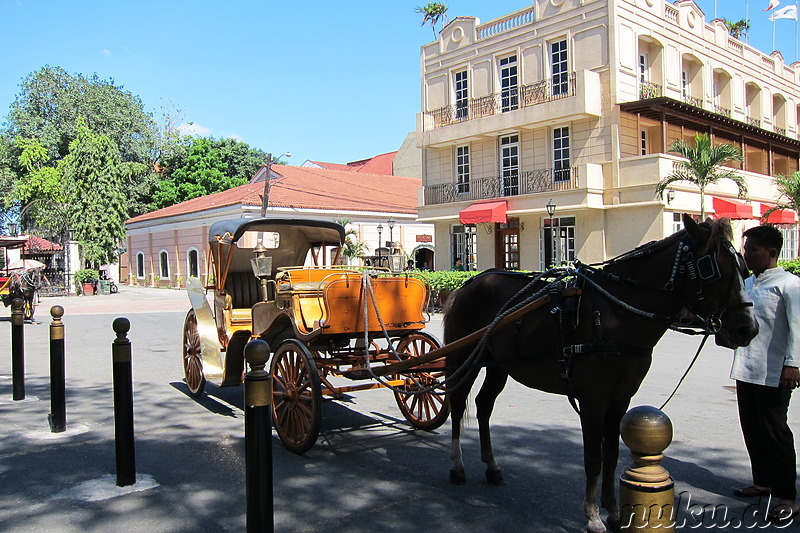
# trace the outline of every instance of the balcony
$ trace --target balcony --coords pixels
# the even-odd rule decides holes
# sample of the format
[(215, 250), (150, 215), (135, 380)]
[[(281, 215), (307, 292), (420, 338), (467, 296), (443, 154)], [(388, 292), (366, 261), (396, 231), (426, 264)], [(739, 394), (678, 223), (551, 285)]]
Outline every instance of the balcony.
[(732, 114), (731, 109), (719, 105), (715, 105), (715, 113), (730, 118)]
[(426, 186), (424, 190), (424, 205), (432, 205), (466, 201), (471, 201), (507, 197), (546, 192), (575, 189), (578, 187), (578, 167), (563, 169), (547, 169), (520, 173), (502, 177), (474, 178), (465, 183), (449, 183)]
[(434, 129), (469, 120), (481, 118), (522, 108), (569, 97), (575, 95), (576, 76), (573, 72), (565, 82), (555, 83), (550, 79), (540, 81), (532, 85), (525, 85), (483, 97), (473, 98), (462, 104), (447, 106), (425, 113), (424, 125), (429, 125)]
[(778, 126), (774, 126), (774, 131), (780, 135), (786, 136), (786, 128), (780, 127)]
[(700, 98), (687, 95), (684, 95), (683, 99), (685, 103), (686, 103), (695, 107), (702, 108), (702, 99)]
[(640, 82), (639, 98), (643, 100), (645, 99), (656, 98), (663, 96), (663, 89), (662, 85), (650, 82)]
[(746, 119), (746, 123), (749, 125), (761, 128), (761, 120), (753, 117), (747, 116)]
[(599, 73), (583, 70), (571, 74), (560, 83), (547, 79), (531, 84), (481, 97), (474, 98), (429, 111), (424, 111), (418, 115), (419, 146), (427, 148), (443, 148), (467, 139), (492, 136), (514, 130), (531, 129), (561, 122), (599, 117), (601, 113), (601, 86)]

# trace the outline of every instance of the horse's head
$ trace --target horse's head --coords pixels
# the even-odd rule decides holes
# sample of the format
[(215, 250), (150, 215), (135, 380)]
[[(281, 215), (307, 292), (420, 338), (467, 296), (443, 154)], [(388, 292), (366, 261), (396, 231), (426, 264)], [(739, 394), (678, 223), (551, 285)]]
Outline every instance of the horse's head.
[(748, 272), (743, 259), (731, 244), (732, 234), (730, 222), (727, 218), (697, 224), (689, 215), (684, 215), (683, 220), (685, 228), (692, 242), (689, 246), (691, 253), (691, 261), (687, 262), (684, 288), (682, 296), (687, 308), (705, 322), (707, 331), (715, 333), (715, 340), (718, 345), (730, 348), (748, 345), (758, 332), (758, 326), (752, 311), (752, 303), (747, 300), (744, 291), (744, 280)]

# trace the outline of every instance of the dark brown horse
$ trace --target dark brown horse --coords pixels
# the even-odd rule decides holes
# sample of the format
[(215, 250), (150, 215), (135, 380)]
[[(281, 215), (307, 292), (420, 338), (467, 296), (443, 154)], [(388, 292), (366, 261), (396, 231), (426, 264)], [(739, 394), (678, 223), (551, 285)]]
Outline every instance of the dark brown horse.
[[(485, 350), (453, 352), (447, 356), (449, 399), (452, 411), (451, 481), (458, 484), (466, 482), (459, 437), (467, 398), (480, 366), (486, 366), (485, 380), (476, 399), (482, 460), (487, 466), (486, 477), (491, 484), (504, 484), (491, 444), (489, 422), (495, 400), (510, 377), (529, 387), (566, 396), (579, 406), (583, 437), (586, 480), (584, 507), (588, 531), (606, 531), (595, 499), (602, 470), (601, 504), (609, 512), (609, 528), (618, 529), (619, 513), (615, 493), (620, 420), (650, 367), (652, 350), (671, 324), (689, 315), (709, 333), (716, 333), (716, 343), (730, 347), (747, 345), (759, 330), (743, 291), (743, 262), (730, 243), (731, 229), (727, 219), (699, 224), (684, 215), (684, 229), (663, 240), (645, 245), (606, 263), (601, 269), (579, 264), (574, 269), (551, 271), (548, 276), (565, 279), (555, 283), (527, 275), (490, 271), (477, 276), (452, 296), (444, 321), (444, 343), (449, 343), (492, 323), (512, 305), (552, 294), (552, 304), (526, 315), (515, 324), (485, 338)], [(581, 289), (581, 296), (561, 298), (559, 289), (570, 285)]]

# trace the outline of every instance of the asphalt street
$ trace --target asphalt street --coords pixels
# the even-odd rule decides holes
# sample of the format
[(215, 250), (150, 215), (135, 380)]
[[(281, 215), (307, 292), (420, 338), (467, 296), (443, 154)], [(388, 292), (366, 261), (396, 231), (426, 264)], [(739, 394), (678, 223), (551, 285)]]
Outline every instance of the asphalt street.
[[(25, 324), (26, 368), (26, 401), (12, 402), (9, 309), (0, 312), (0, 531), (17, 532), (140, 532), (244, 531), (246, 523), (242, 389), (210, 387), (198, 401), (189, 397), (183, 379), (180, 348), (183, 320), (190, 305), (184, 291), (122, 287), (118, 295), (42, 299), (34, 324)], [(402, 417), (389, 390), (364, 391), (324, 404), (322, 431), (317, 444), (301, 457), (289, 452), (273, 437), (275, 531), (279, 532), (361, 531), (510, 532), (581, 532), (585, 525), (582, 509), (584, 479), (579, 421), (566, 400), (510, 383), (498, 400), (493, 417), (493, 444), (506, 480), (505, 487), (489, 486), (484, 480), (475, 419), (467, 425), (463, 442), (468, 484), (455, 487), (448, 482), (450, 423), (431, 433), (414, 430)], [(674, 439), (663, 463), (675, 480), (680, 509), (678, 524), (734, 531), (757, 525), (758, 501), (732, 497), (732, 488), (750, 483), (749, 466), (739, 428), (732, 382), (728, 377), (732, 353), (709, 343), (679, 391), (664, 410), (674, 425)], [(130, 318), (133, 361), (137, 483), (131, 491), (114, 489), (115, 468), (111, 345), (115, 336), (110, 324), (118, 315)], [(656, 348), (653, 367), (631, 405), (661, 405), (678, 381), (699, 345), (699, 338), (668, 333)], [(63, 305), (67, 356), (67, 433), (50, 434), (47, 419), (50, 410), (48, 332), (50, 306)], [(435, 315), (427, 331), (441, 339), (441, 316)], [(623, 445), (618, 473), (631, 462)], [(791, 427), (798, 428), (797, 405), (790, 410)], [(705, 506), (719, 506), (713, 517)]]

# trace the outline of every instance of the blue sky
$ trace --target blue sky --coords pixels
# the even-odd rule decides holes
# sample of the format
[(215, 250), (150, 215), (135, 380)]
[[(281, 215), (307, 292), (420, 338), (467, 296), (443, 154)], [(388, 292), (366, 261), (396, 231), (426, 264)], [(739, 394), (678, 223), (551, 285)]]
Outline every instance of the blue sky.
[[(420, 110), (419, 47), (434, 39), (430, 27), (420, 27), (421, 17), (414, 8), (427, 2), (402, 0), (277, 2), (273, 0), (216, 2), (160, 0), (116, 1), (0, 0), (0, 34), (4, 42), (0, 56), (0, 116), (5, 116), (23, 77), (45, 65), (60, 66), (69, 72), (110, 78), (141, 98), (147, 110), (159, 116), (163, 109), (182, 109), (182, 122), (192, 122), (197, 131), (217, 137), (234, 137), (266, 151), (294, 154), (288, 163), (298, 165), (307, 159), (343, 163), (399, 149), (407, 133), (415, 128), (415, 114)], [(531, 4), (521, 0), (452, 0), (447, 3), (449, 16), (477, 16), (484, 23)], [(749, 0), (749, 17), (753, 26), (748, 43), (766, 52), (772, 47), (772, 24), (763, 11), (769, 0)], [(779, 19), (777, 45), (788, 64), (794, 61), (795, 22)], [(717, 0), (717, 16), (737, 20), (745, 17), (745, 0)], [(714, 17), (714, 0), (698, 0), (709, 21)]]

